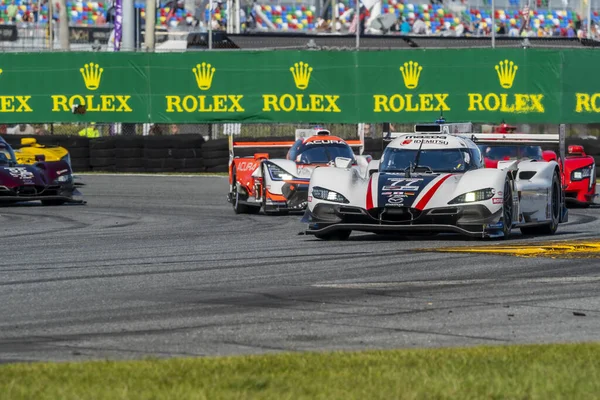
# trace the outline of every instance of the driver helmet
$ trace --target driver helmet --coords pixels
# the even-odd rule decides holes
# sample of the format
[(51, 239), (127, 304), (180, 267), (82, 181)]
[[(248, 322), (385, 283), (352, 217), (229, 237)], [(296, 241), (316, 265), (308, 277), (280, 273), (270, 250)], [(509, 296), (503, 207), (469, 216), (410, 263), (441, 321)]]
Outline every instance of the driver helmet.
[(460, 168), (460, 167), (465, 165), (466, 161), (464, 157), (462, 152), (459, 150), (455, 150), (444, 154), (444, 159), (446, 163), (450, 165), (455, 169)]

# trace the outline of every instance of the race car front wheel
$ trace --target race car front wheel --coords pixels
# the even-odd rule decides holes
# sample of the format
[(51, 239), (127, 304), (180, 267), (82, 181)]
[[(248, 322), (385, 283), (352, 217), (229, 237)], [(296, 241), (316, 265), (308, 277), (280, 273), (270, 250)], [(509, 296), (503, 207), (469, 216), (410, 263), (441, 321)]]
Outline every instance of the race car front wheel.
[(231, 196), (233, 207), (234, 212), (237, 214), (255, 214), (260, 211), (260, 207), (249, 206), (245, 204), (241, 203), (240, 193), (237, 189), (236, 169), (233, 166), (232, 175), (232, 185), (230, 189), (231, 191)]
[(558, 228), (561, 210), (561, 183), (557, 173), (555, 173), (553, 179), (551, 192), (550, 196), (551, 204), (550, 208), (551, 212), (551, 220), (549, 224), (538, 226), (521, 228), (521, 233), (527, 235), (554, 234)]
[(513, 189), (512, 180), (507, 176), (505, 179), (504, 191), (503, 196), (502, 220), (503, 224), (502, 231), (503, 229), (503, 238), (508, 239), (510, 235), (512, 229), (513, 209)]

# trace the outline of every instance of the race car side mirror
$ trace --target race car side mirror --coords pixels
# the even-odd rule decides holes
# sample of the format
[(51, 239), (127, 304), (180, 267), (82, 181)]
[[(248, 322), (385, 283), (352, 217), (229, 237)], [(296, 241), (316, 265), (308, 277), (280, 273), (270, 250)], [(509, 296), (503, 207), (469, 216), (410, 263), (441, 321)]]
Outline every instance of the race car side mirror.
[(22, 138), (21, 141), (21, 145), (25, 146), (32, 145), (36, 144), (37, 143), (35, 138)]
[(353, 159), (344, 157), (336, 157), (335, 160), (335, 167), (340, 168), (346, 169), (351, 167), (352, 163), (353, 163)]
[(557, 156), (555, 152), (550, 150), (545, 150), (547, 151), (543, 151), (542, 156), (544, 160), (544, 161), (548, 162), (553, 161), (557, 161)]

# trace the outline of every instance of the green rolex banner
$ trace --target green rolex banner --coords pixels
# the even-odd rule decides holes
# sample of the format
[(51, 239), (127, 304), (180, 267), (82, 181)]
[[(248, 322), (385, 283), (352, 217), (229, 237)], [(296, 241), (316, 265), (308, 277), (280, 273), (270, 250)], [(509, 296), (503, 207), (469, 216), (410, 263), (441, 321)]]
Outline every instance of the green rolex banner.
[(586, 49), (465, 49), (364, 51), (248, 51), (164, 53), (4, 53), (0, 55), (0, 117), (3, 123), (76, 122), (125, 122), (191, 123), (222, 122), (338, 123), (383, 122), (409, 123), (433, 121), (443, 114), (448, 121), (527, 123), (595, 123), (600, 116), (600, 76), (596, 71), (600, 61), (600, 52)]

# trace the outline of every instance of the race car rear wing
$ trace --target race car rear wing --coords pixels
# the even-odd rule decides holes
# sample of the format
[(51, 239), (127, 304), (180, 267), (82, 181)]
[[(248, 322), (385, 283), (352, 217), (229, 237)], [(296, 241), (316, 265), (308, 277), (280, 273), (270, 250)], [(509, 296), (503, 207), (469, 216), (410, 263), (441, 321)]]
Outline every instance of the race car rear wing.
[[(328, 131), (324, 130), (322, 131), (318, 131), (314, 129), (296, 129), (295, 134), (295, 141), (251, 141), (235, 140), (233, 135), (229, 135), (229, 151), (231, 160), (235, 157), (235, 149), (240, 148), (291, 148), (298, 139), (314, 136), (318, 134), (324, 134), (331, 135)], [(361, 138), (357, 140), (343, 140), (351, 147), (356, 147), (360, 148), (360, 154), (362, 154), (364, 150), (364, 137), (361, 136)]]
[(486, 144), (491, 146), (498, 145), (514, 144), (519, 145), (541, 145), (545, 144), (557, 148), (559, 152), (559, 163), (564, 172), (564, 162), (566, 155), (566, 125), (562, 123), (559, 127), (559, 134), (517, 134), (513, 133), (503, 134), (496, 133), (488, 134), (481, 133), (461, 134), (454, 135), (470, 139), (477, 144)]
[(560, 144), (560, 134), (515, 134), (511, 133), (507, 134), (491, 133), (470, 133), (468, 134), (455, 134), (452, 136), (457, 136), (469, 139), (479, 144), (496, 144), (500, 145), (513, 144), (525, 145), (532, 144), (530, 145), (543, 144)]

